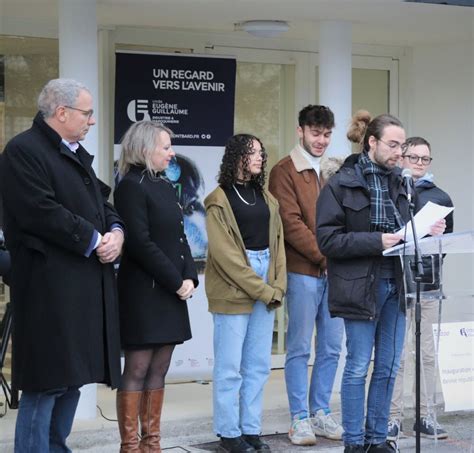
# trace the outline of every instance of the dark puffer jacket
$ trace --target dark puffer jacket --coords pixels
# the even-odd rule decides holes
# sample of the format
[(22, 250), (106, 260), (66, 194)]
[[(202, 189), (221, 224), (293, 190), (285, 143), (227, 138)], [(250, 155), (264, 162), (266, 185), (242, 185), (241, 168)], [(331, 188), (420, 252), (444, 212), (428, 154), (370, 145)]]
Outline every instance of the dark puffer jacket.
[[(317, 238), (320, 250), (327, 258), (329, 308), (331, 316), (353, 319), (374, 319), (376, 315), (376, 290), (383, 249), (381, 232), (370, 232), (370, 195), (366, 181), (358, 164), (358, 155), (351, 155), (345, 161), (341, 169), (327, 182), (320, 195), (317, 208)], [(389, 188), (391, 197), (405, 222), (409, 219), (409, 208), (406, 194), (400, 175), (400, 170), (396, 167), (389, 176)], [(400, 264), (395, 260), (397, 285), (402, 294), (402, 277)]]
[[(420, 178), (415, 185), (415, 190), (417, 195), (416, 204), (416, 210), (417, 212), (429, 201), (443, 206), (452, 207), (453, 203), (449, 195), (438, 187), (429, 179)], [(424, 274), (422, 279), (421, 292), (439, 290), (439, 275), (440, 261), (437, 255), (431, 256), (422, 256)], [(446, 218), (446, 227), (445, 234), (453, 232), (454, 221), (452, 211)], [(413, 276), (409, 277), (407, 291), (413, 293), (416, 289)], [(410, 267), (412, 273), (415, 269), (414, 263)]]
[[(444, 191), (438, 187), (430, 180), (421, 179), (416, 182), (415, 188), (417, 195), (417, 211), (423, 207), (428, 201), (447, 207), (454, 207), (453, 203), (449, 195)], [(454, 221), (452, 212), (446, 218), (446, 227), (445, 234), (453, 232)]]

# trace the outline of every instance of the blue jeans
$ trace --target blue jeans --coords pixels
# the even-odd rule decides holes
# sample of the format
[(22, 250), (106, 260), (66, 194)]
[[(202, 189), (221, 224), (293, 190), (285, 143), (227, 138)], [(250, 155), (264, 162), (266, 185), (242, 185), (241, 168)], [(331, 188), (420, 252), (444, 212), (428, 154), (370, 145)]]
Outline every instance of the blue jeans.
[[(405, 315), (400, 309), (399, 296), (394, 279), (380, 279), (377, 290), (377, 316), (375, 320), (357, 320), (345, 319), (347, 354), (345, 367), (342, 380), (341, 396), (343, 436), (344, 444), (349, 445), (376, 444), (385, 442), (387, 435), (387, 427), (391, 401), (395, 379), (399, 366), (404, 339), (405, 327)], [(373, 348), (374, 350), (374, 366), (369, 388), (367, 403), (367, 415), (364, 429), (365, 384)]]
[[(230, 438), (237, 437), (242, 434), (257, 435), (261, 433), (261, 423), (263, 396), (263, 389), (270, 373), (272, 339), (274, 320), (274, 310), (268, 311), (266, 305), (260, 301), (256, 301), (251, 314), (214, 314), (214, 362), (213, 379), (213, 408), (214, 430), (217, 435)], [(253, 270), (266, 282), (270, 256), (268, 249), (263, 251), (246, 251)]]
[[(285, 377), (291, 416), (307, 417), (321, 409), (329, 412), (329, 404), (340, 354), (343, 335), (343, 320), (339, 318), (331, 318), (328, 310), (327, 289), (327, 277), (317, 277), (288, 272), (288, 286), (286, 298), (288, 313), (287, 350), (285, 368)], [(309, 390), (309, 406), (308, 402), (308, 364), (315, 324), (317, 335), (315, 357)]]
[(66, 388), (53, 389), (42, 392), (22, 392), (17, 416), (15, 434), (15, 453), (47, 453), (72, 452), (66, 445), (66, 440), (70, 433), (80, 394), (79, 387), (64, 387)]

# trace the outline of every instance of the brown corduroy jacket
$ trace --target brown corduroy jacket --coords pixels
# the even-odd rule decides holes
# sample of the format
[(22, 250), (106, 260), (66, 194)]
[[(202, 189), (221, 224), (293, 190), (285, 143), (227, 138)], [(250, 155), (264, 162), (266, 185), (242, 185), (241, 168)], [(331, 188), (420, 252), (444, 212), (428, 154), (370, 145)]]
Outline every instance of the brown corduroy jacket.
[(280, 213), (283, 224), (287, 264), (287, 271), (312, 276), (319, 276), (324, 272), (326, 265), (325, 259), (318, 247), (315, 234), (316, 226), (316, 203), (323, 183), (302, 153), (297, 145), (289, 155), (278, 162), (271, 170), (269, 181), (269, 189), (278, 201), (280, 206)]

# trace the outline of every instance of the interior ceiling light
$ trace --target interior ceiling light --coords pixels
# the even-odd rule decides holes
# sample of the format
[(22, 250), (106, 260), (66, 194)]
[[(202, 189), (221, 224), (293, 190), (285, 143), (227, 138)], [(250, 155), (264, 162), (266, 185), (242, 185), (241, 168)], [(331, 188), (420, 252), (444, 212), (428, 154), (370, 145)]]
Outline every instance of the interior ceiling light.
[(286, 21), (272, 20), (252, 20), (235, 24), (235, 30), (243, 30), (255, 37), (260, 37), (267, 38), (276, 37), (285, 32), (289, 30), (289, 25)]

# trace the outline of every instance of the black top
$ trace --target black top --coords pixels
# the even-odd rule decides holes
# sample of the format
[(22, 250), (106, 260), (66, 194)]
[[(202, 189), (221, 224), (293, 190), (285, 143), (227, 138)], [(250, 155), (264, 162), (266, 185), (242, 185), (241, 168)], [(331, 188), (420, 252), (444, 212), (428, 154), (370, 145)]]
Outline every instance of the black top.
[(391, 256), (387, 257), (383, 257), (381, 261), (380, 276), (382, 278), (394, 278), (395, 276), (395, 260), (399, 258), (395, 256)]
[[(236, 190), (232, 187), (223, 189), (228, 199), (239, 227), (240, 232), (247, 250), (263, 250), (269, 247), (269, 227), (270, 213), (261, 191), (250, 184), (235, 183)], [(247, 205), (240, 197), (248, 203)], [(237, 194), (237, 190), (240, 196)]]

